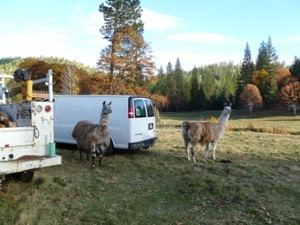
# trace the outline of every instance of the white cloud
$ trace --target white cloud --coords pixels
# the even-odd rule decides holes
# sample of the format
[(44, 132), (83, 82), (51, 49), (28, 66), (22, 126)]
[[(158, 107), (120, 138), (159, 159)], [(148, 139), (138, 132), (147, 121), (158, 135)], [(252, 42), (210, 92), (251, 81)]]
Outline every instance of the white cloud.
[(68, 36), (62, 33), (50, 32), (36, 31), (28, 32), (24, 32), (20, 31), (22, 32), (15, 33), (5, 36), (0, 36), (0, 43), (1, 55), (14, 56), (30, 56), (55, 55), (57, 49), (63, 49), (63, 42), (67, 40)]
[(150, 10), (144, 9), (142, 15), (142, 19), (144, 23), (145, 29), (146, 30), (156, 30), (171, 29), (185, 27), (184, 21), (181, 18), (170, 15), (165, 14), (161, 14)]
[(181, 41), (195, 42), (198, 43), (202, 43), (209, 44), (207, 43), (213, 44), (217, 44), (232, 43), (236, 42), (236, 38), (232, 36), (229, 36), (221, 34), (212, 33), (202, 32), (185, 32), (177, 34), (171, 35), (170, 34), (167, 38), (170, 40)]
[(101, 35), (99, 31), (104, 22), (103, 18), (100, 13), (93, 13), (91, 14), (78, 16), (74, 17), (73, 24), (77, 24), (74, 26), (73, 27), (73, 31), (74, 29), (79, 30), (81, 30), (81, 32), (84, 32), (88, 34), (98, 36), (98, 37)]

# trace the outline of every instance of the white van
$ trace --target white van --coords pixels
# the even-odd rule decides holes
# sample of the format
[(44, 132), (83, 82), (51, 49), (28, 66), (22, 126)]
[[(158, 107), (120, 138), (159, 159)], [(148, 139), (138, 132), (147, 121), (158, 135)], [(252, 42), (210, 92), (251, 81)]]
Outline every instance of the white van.
[(100, 120), (102, 107), (105, 100), (107, 103), (111, 102), (112, 113), (109, 116), (109, 130), (111, 137), (111, 145), (106, 155), (112, 154), (114, 149), (143, 149), (148, 148), (154, 144), (157, 140), (155, 132), (156, 128), (155, 123), (155, 118), (153, 106), (151, 100), (147, 98), (135, 96), (115, 95), (63, 95), (54, 97), (54, 141), (58, 143), (76, 144), (76, 142), (71, 135), (76, 123), (82, 120), (89, 120), (96, 124), (98, 124)]

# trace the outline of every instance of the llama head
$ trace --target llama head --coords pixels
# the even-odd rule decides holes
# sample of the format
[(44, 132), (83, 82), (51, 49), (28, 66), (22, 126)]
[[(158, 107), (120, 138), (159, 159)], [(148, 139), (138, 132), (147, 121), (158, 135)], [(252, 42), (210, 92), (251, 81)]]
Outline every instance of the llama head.
[(112, 102), (111, 102), (107, 104), (106, 105), (106, 101), (103, 102), (102, 115), (107, 115), (112, 112), (111, 105)]
[(230, 102), (229, 106), (227, 106), (225, 105), (224, 109), (222, 114), (225, 115), (226, 115), (230, 114), (231, 110), (231, 108), (232, 104)]

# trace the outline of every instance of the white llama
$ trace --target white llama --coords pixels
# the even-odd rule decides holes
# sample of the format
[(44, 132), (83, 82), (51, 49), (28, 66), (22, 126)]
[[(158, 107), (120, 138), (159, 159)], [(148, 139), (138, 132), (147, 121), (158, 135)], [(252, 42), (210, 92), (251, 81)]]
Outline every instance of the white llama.
[(72, 133), (72, 137), (76, 140), (77, 144), (80, 154), (80, 160), (82, 160), (82, 152), (85, 151), (87, 155), (87, 159), (88, 161), (90, 152), (92, 156), (92, 168), (95, 168), (94, 162), (97, 155), (99, 155), (99, 166), (101, 166), (101, 160), (110, 144), (110, 136), (108, 128), (109, 119), (108, 115), (112, 112), (111, 107), (111, 101), (108, 105), (104, 100), (99, 124), (94, 124), (90, 121), (87, 120), (79, 121), (74, 128)]
[[(222, 137), (225, 131), (226, 126), (228, 122), (231, 111), (231, 103), (230, 106), (225, 106), (220, 119), (218, 123), (206, 122), (197, 122), (183, 121), (182, 125), (183, 129), (182, 130), (182, 134), (184, 139), (186, 151), (189, 161), (190, 159), (190, 153), (189, 148), (191, 151), (192, 156), (194, 162), (196, 162), (194, 153), (196, 149), (196, 145), (199, 143), (206, 145), (206, 157), (207, 159), (210, 143), (213, 151), (213, 159), (216, 160), (215, 152), (217, 145), (219, 141)], [(191, 148), (188, 147), (191, 143)]]

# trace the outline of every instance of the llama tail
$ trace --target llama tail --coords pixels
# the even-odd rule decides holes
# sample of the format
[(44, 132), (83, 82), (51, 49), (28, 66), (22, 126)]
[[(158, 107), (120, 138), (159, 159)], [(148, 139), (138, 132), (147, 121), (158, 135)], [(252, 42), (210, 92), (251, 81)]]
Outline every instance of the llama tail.
[(182, 128), (184, 133), (187, 133), (190, 127), (190, 122), (188, 121), (183, 121), (182, 124)]
[(184, 127), (188, 128), (190, 126), (190, 122), (188, 121), (183, 121), (182, 123), (182, 127)]

